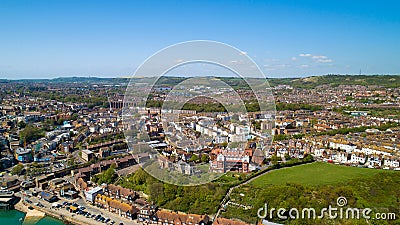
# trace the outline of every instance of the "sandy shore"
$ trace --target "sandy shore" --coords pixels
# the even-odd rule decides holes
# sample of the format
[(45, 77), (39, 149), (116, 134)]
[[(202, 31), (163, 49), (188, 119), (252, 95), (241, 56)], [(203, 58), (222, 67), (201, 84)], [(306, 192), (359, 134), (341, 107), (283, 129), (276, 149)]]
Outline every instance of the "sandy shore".
[[(30, 220), (38, 221), (45, 216), (45, 213), (35, 209), (29, 209), (28, 206), (24, 205), (22, 201), (22, 200), (15, 205), (15, 209), (26, 213), (25, 218), (25, 220), (27, 220), (32, 221)], [(25, 223), (25, 221), (23, 222)]]
[[(45, 216), (49, 216), (55, 218), (74, 224), (79, 225), (97, 225), (100, 223), (91, 218), (87, 218), (81, 215), (71, 214), (65, 209), (52, 209), (43, 207), (39, 207), (32, 205), (33, 209), (31, 210), (28, 208), (30, 204), (24, 205), (22, 200), (15, 205), (15, 209), (26, 213), (24, 221), (21, 225), (31, 225), (36, 223)], [(124, 220), (123, 221), (124, 224), (138, 224), (133, 221)], [(122, 217), (121, 220), (122, 223)], [(115, 220), (118, 221), (120, 220)]]
[(65, 214), (64, 215), (62, 211), (57, 211), (44, 208), (38, 208), (35, 206), (33, 207), (38, 209), (28, 209), (29, 205), (24, 205), (22, 200), (15, 205), (15, 209), (22, 212), (26, 213), (24, 220), (22, 224), (23, 225), (30, 225), (35, 224), (41, 219), (47, 215), (61, 220), (65, 220), (70, 222), (74, 224), (83, 225), (87, 225), (91, 224), (93, 225), (98, 224), (97, 222), (92, 219), (87, 218), (83, 218), (79, 219), (75, 215)]

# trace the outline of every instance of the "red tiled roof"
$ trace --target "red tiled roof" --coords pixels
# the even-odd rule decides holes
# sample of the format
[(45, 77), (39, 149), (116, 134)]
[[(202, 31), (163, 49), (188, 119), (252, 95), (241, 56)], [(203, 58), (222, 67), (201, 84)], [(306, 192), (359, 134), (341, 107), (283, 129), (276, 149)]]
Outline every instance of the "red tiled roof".
[(178, 224), (179, 221), (179, 224), (185, 223), (186, 224), (198, 224), (202, 221), (207, 224), (209, 220), (209, 218), (207, 215), (187, 214), (172, 212), (167, 211), (163, 210), (159, 210), (156, 214), (157, 218), (161, 221), (168, 221), (168, 223)]
[(249, 225), (248, 223), (240, 221), (234, 220), (223, 218), (217, 218), (213, 223), (213, 225)]

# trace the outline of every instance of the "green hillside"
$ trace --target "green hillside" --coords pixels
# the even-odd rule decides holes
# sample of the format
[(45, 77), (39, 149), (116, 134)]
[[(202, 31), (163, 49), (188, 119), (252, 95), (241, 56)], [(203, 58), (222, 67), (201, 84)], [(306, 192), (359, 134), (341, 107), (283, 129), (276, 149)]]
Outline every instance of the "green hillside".
[(273, 78), (269, 79), (270, 86), (275, 86), (281, 84), (285, 84), (290, 85), (294, 87), (301, 88), (314, 88), (321, 85), (329, 85), (333, 87), (336, 87), (340, 85), (363, 85), (365, 86), (376, 85), (388, 88), (395, 88), (400, 86), (400, 75), (326, 75), (324, 76), (313, 76), (302, 78)]
[[(313, 207), (318, 213), (322, 208), (330, 206), (334, 207), (337, 206), (336, 201), (338, 197), (345, 197), (348, 202), (346, 207), (371, 208), (373, 213), (371, 215), (378, 212), (391, 212), (396, 213), (397, 220), (383, 221), (348, 220), (344, 219), (340, 220), (316, 219), (318, 220), (280, 220), (274, 217), (273, 221), (288, 224), (399, 224), (400, 220), (400, 193), (398, 188), (400, 184), (400, 171), (392, 171), (349, 167), (324, 163), (313, 163), (294, 167), (281, 169), (269, 172), (258, 178), (247, 185), (234, 190), (230, 199), (234, 204), (228, 205), (227, 210), (221, 216), (236, 218), (255, 223), (257, 219), (257, 210), (262, 207), (267, 203), (269, 208), (290, 208), (294, 207), (298, 209)], [(251, 209), (236, 206), (235, 203), (247, 206), (251, 206)]]
[(352, 167), (343, 166), (339, 166), (332, 164), (319, 162), (315, 163), (302, 165), (295, 167), (285, 168), (278, 170), (274, 170), (263, 176), (262, 176), (250, 183), (250, 185), (257, 187), (265, 187), (271, 185), (283, 185), (287, 183), (294, 183), (304, 185), (309, 185), (313, 186), (318, 185), (324, 185), (342, 183), (358, 178), (369, 178), (375, 175), (385, 173), (395, 173), (397, 172), (372, 169)]
[[(335, 87), (339, 85), (377, 85), (389, 88), (395, 88), (400, 86), (400, 75), (324, 75), (322, 76), (312, 76), (300, 78), (269, 78), (268, 81), (272, 87), (273, 86), (284, 84), (299, 88), (314, 88), (321, 85), (330, 85)], [(10, 82), (38, 82), (61, 83), (71, 83), (75, 82), (84, 83), (125, 83), (129, 82), (129, 78), (109, 78), (87, 77), (61, 77), (63, 78), (45, 79), (37, 79), (15, 80), (6, 80), (4, 79), (0, 80), (1, 83)], [(180, 77), (170, 77), (161, 77), (157, 83), (159, 85), (175, 85), (188, 78)], [(248, 87), (244, 80), (239, 78), (232, 78), (222, 77), (221, 80), (234, 87), (239, 87), (244, 88)], [(133, 79), (133, 81), (142, 82), (146, 81), (146, 78), (142, 78), (138, 77)]]

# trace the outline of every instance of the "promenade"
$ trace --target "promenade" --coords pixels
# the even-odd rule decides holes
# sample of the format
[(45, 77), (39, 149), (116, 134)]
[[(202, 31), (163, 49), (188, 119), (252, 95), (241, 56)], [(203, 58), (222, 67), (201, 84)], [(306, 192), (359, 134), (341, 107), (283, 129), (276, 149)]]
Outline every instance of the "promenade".
[[(85, 217), (85, 216), (70, 212), (70, 211), (63, 207), (59, 208), (55, 208), (51, 207), (51, 204), (47, 202), (34, 197), (29, 199), (32, 203), (32, 205), (22, 200), (17, 204), (15, 205), (15, 209), (27, 213), (25, 219), (29, 218), (30, 222), (33, 218), (38, 221), (46, 215), (74, 224), (81, 225), (97, 225), (102, 222), (97, 221), (92, 218)], [(74, 202), (86, 207), (86, 210), (93, 214), (99, 214), (114, 220), (116, 225), (122, 223), (125, 225), (139, 225), (136, 221), (126, 219), (115, 214), (88, 204), (82, 199), (76, 199)], [(34, 204), (39, 203), (43, 205), (43, 207), (40, 207)], [(28, 208), (30, 205), (33, 209), (32, 210)]]

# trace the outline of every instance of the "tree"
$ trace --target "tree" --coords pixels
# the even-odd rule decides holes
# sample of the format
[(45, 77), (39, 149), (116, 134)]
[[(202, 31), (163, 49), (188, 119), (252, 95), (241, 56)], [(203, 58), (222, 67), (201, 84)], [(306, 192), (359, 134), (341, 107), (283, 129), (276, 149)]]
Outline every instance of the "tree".
[(78, 114), (76, 113), (74, 113), (71, 117), (70, 119), (73, 121), (76, 121), (78, 118)]
[(11, 174), (16, 175), (20, 175), (22, 172), (24, 168), (25, 167), (21, 164), (20, 164), (16, 165), (16, 166), (12, 168), (11, 173)]
[(193, 154), (189, 160), (189, 162), (195, 162), (199, 160), (199, 157), (197, 155)]
[(280, 160), (280, 157), (279, 157), (275, 154), (271, 156), (271, 160), (272, 164), (276, 165), (277, 163), (278, 165), (278, 161)]
[(145, 184), (146, 182), (147, 177), (150, 176), (142, 169), (140, 169), (136, 171), (134, 175), (134, 180), (135, 184), (140, 185)]
[(315, 118), (311, 119), (310, 123), (311, 121), (311, 126), (313, 126), (318, 123), (318, 119)]
[(62, 125), (64, 121), (65, 120), (61, 118), (56, 121), (56, 125)]
[(292, 123), (291, 123), (287, 125), (286, 128), (287, 129), (294, 129), (295, 127), (296, 126)]
[(150, 195), (151, 199), (157, 201), (158, 205), (160, 203), (160, 199), (161, 199), (163, 195), (163, 191), (164, 187), (162, 183), (158, 182), (157, 182), (150, 184), (148, 187), (148, 192)]
[(117, 176), (115, 173), (115, 164), (112, 164), (110, 168), (109, 168), (105, 171), (102, 173), (97, 175), (95, 179), (94, 177), (94, 181), (98, 183), (99, 184), (105, 183), (109, 184), (114, 182), (116, 180)]
[(308, 154), (304, 157), (303, 161), (310, 162), (314, 161), (314, 157), (310, 154)]
[(18, 127), (21, 129), (25, 128), (26, 127), (26, 123), (23, 121), (21, 121), (18, 123)]
[(204, 153), (201, 157), (201, 161), (204, 162), (208, 162), (209, 160), (209, 156), (205, 154)]
[(39, 128), (35, 127), (31, 124), (28, 124), (25, 128), (24, 130), (20, 131), (20, 138), (22, 142), (26, 142), (29, 143), (35, 141), (40, 138), (43, 137), (44, 137), (44, 131)]
[(76, 164), (75, 159), (74, 158), (70, 158), (69, 160), (68, 158), (67, 165), (70, 166), (75, 166)]
[(287, 152), (284, 156), (286, 160), (290, 160), (291, 158), (289, 154)]

